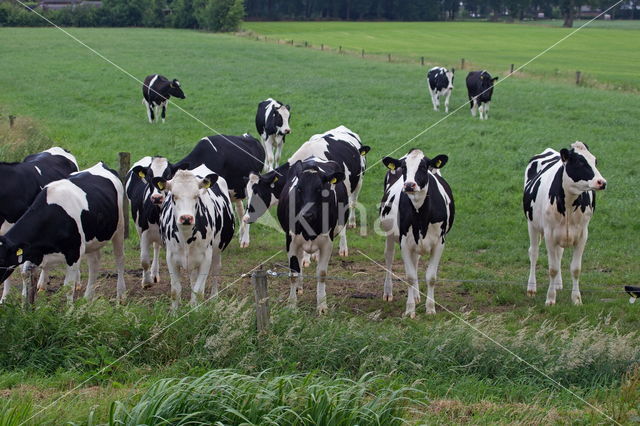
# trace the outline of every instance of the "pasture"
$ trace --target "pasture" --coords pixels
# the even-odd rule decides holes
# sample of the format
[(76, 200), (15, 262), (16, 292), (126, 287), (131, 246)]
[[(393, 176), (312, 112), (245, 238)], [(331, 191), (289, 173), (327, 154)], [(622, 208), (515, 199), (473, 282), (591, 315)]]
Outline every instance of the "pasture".
[[(365, 227), (349, 231), (350, 257), (341, 260), (334, 251), (327, 290), (330, 313), (326, 318), (315, 318), (315, 283), (309, 279), (298, 312), (284, 309), (288, 280), (274, 277), (270, 282), (274, 324), (271, 336), (256, 337), (250, 307), (242, 300), (252, 292), (240, 275), (268, 258), (265, 268), (285, 273), (284, 235), (269, 225), (252, 226), (251, 247), (240, 250), (236, 237), (223, 254), (222, 298), (176, 322), (167, 311), (168, 278), (145, 293), (139, 286), (138, 241), (134, 229), (126, 247), (130, 302), (122, 308), (103, 301), (67, 312), (53, 295), (48, 303), (43, 297), (33, 313), (14, 307), (0, 309), (0, 394), (8, 398), (0, 412), (7, 419), (12, 406), (27, 417), (89, 377), (89, 383), (30, 422), (107, 422), (110, 402), (119, 400), (120, 414), (134, 411), (135, 404), (160, 392), (141, 396), (158, 378), (199, 376), (212, 369), (232, 369), (213, 372), (221, 383), (232, 383), (236, 373), (258, 377), (242, 390), (244, 398), (255, 398), (279, 380), (290, 384), (293, 411), (301, 412), (300, 379), (321, 388), (386, 395), (397, 391), (408, 398), (388, 409), (411, 422), (596, 422), (605, 419), (594, 410), (473, 331), (459, 319), (459, 315), (609, 415), (624, 422), (638, 407), (638, 375), (623, 377), (640, 358), (637, 330), (638, 308), (621, 292), (623, 284), (638, 284), (639, 226), (635, 213), (640, 205), (636, 189), (640, 99), (635, 93), (574, 86), (553, 80), (506, 78), (503, 72), (517, 52), (524, 60), (566, 33), (545, 27), (506, 26), (511, 31), (536, 31), (533, 46), (495, 34), (495, 41), (511, 40), (495, 91), (489, 121), (472, 119), (465, 105), (464, 73), (458, 73), (451, 101), (451, 117), (433, 111), (425, 83), (426, 69), (414, 64), (390, 64), (230, 36), (178, 30), (120, 29), (71, 29), (67, 30), (138, 78), (157, 72), (180, 80), (188, 99), (175, 102), (210, 128), (169, 105), (166, 124), (147, 124), (139, 84), (55, 29), (0, 29), (0, 135), (2, 160), (12, 160), (53, 143), (71, 150), (84, 168), (102, 159), (115, 168), (118, 151), (131, 151), (132, 162), (145, 155), (164, 155), (175, 161), (186, 155), (201, 137), (219, 132), (230, 134), (254, 133), (256, 103), (270, 96), (292, 105), (292, 130), (283, 149), (285, 158), (312, 135), (343, 124), (360, 134), (363, 143), (372, 147), (360, 200), (367, 219)], [(401, 319), (406, 295), (402, 282), (396, 282), (394, 302), (382, 303), (383, 271), (367, 258), (383, 261), (384, 239), (374, 231), (385, 169), (378, 161), (386, 155), (401, 156), (414, 146), (431, 155), (448, 154), (449, 162), (442, 172), (451, 185), (456, 202), (456, 218), (443, 255), (435, 299), (456, 316), (437, 306), (438, 315), (427, 318), (421, 303), (417, 320)], [(561, 291), (557, 307), (544, 307), (546, 255), (541, 250), (538, 295), (531, 300), (525, 296), (528, 238), (521, 203), (524, 168), (529, 158), (549, 146), (559, 150), (577, 139), (588, 143), (609, 186), (600, 193), (583, 261), (583, 306), (571, 307), (568, 290)], [(592, 61), (592, 73), (607, 83), (637, 88), (631, 72), (638, 59), (630, 44), (600, 35), (576, 44), (590, 48), (588, 56), (574, 45), (570, 59)], [(454, 24), (444, 24), (450, 45), (436, 58), (452, 65), (462, 55), (479, 68), (499, 67), (500, 54), (477, 50), (475, 32), (496, 33), (495, 24), (474, 24), (473, 31)], [(383, 33), (389, 44), (417, 57), (425, 53), (404, 41), (423, 31), (415, 24), (394, 24), (395, 31), (375, 31), (372, 24), (342, 24), (355, 44), (358, 35)], [(104, 372), (100, 370), (168, 323), (169, 330)], [(284, 27), (308, 24), (248, 24), (251, 30), (290, 38)], [(107, 256), (99, 292), (113, 294), (111, 259)], [(354, 414), (356, 410), (328, 397), (324, 408)], [(539, 67), (543, 74), (557, 67), (564, 56), (549, 56), (553, 63)], [(339, 35), (320, 34), (310, 42), (331, 44)], [(402, 261), (397, 253), (394, 270), (403, 276)], [(16, 128), (9, 129), (7, 115), (18, 116)], [(220, 400), (221, 411), (241, 408)], [(562, 270), (568, 279), (568, 252)], [(624, 31), (631, 39), (639, 33)]]

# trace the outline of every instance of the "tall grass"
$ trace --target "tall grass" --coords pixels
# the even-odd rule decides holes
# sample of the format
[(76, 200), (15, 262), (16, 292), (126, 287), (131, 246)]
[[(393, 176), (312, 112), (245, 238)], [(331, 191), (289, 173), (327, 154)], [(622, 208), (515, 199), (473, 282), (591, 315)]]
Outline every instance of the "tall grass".
[(140, 396), (128, 401), (118, 401), (111, 404), (109, 425), (202, 424), (224, 424), (319, 425), (396, 425), (403, 424), (409, 408), (415, 409), (425, 405), (420, 401), (425, 395), (415, 389), (379, 387), (380, 377), (366, 375), (356, 380), (322, 378), (311, 375), (290, 375), (268, 378), (261, 375), (256, 377), (239, 374), (229, 370), (213, 370), (197, 378), (171, 379), (160, 380)]
[(32, 409), (32, 403), (28, 401), (25, 402), (8, 399), (0, 402), (0, 426), (19, 426), (29, 419)]

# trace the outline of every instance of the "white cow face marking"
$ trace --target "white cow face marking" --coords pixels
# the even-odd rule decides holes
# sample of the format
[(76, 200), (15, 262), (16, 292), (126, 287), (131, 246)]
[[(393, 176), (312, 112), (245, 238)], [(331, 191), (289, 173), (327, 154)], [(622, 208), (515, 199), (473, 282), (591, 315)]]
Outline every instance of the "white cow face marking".
[(204, 195), (215, 182), (218, 176), (213, 173), (203, 178), (197, 176), (192, 171), (178, 170), (172, 180), (166, 182), (166, 191), (170, 192), (171, 197), (167, 200), (173, 204), (173, 210), (175, 218), (178, 224), (184, 227), (189, 227), (194, 226), (197, 212), (197, 205), (200, 197)]
[(562, 149), (560, 153), (565, 167), (564, 178), (565, 183), (576, 193), (579, 193), (591, 190), (601, 190), (605, 189), (607, 183), (596, 167), (597, 163), (595, 156), (589, 152), (588, 148), (584, 143), (577, 141), (571, 145), (571, 150)]
[(383, 162), (389, 169), (394, 170), (398, 168), (402, 168), (403, 178), (403, 190), (417, 207), (421, 204), (427, 194), (431, 169), (438, 169), (444, 166), (448, 160), (447, 155), (439, 155), (432, 159), (425, 157), (422, 151), (418, 149), (413, 149), (404, 157), (399, 160), (394, 159), (390, 157), (384, 157)]
[(447, 79), (448, 77), (449, 84), (447, 88), (447, 90), (453, 90), (454, 86), (453, 87), (454, 75), (455, 70), (453, 68), (452, 70), (448, 70), (446, 73)]
[(281, 105), (277, 111), (280, 115), (283, 123), (277, 123), (278, 133), (284, 135), (291, 133), (291, 129), (289, 124), (290, 112), (288, 105)]

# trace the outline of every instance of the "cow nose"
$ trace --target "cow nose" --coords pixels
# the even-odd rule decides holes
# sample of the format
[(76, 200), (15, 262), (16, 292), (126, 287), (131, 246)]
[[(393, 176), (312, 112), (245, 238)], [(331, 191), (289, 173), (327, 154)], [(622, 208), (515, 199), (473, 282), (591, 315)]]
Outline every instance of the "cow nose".
[(602, 179), (598, 179), (596, 182), (597, 185), (599, 189), (604, 190), (606, 188), (606, 184), (607, 184), (606, 180)]
[(412, 192), (414, 191), (416, 187), (416, 183), (414, 182), (406, 182), (404, 186), (405, 193), (406, 192)]
[(194, 220), (193, 216), (189, 215), (181, 215), (179, 218), (179, 220), (180, 224), (185, 225), (190, 225), (192, 224)]
[(150, 197), (153, 204), (158, 205), (162, 204), (163, 200), (164, 202), (164, 197), (161, 195), (155, 195)]
[(290, 134), (291, 130), (289, 129), (284, 129), (283, 132), (285, 134)]

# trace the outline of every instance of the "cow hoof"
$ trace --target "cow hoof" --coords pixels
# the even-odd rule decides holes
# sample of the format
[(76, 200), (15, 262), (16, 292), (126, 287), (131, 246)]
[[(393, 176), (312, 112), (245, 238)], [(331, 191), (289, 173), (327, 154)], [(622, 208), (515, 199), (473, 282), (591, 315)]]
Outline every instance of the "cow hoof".
[(430, 309), (432, 310), (427, 309), (426, 312), (427, 315), (436, 315), (436, 313), (435, 309)]
[(348, 250), (349, 249), (340, 249), (339, 252), (339, 256), (342, 257), (347, 257), (349, 253)]
[(406, 311), (404, 314), (404, 316), (409, 318), (411, 319), (415, 319), (416, 316), (415, 311)]
[(535, 297), (536, 293), (536, 290), (527, 290), (527, 296), (530, 297)]
[(383, 300), (389, 302), (393, 301), (393, 297), (390, 293), (389, 295), (383, 295)]
[(418, 303), (421, 301), (421, 297), (419, 293), (417, 291), (414, 297), (415, 302)]
[(298, 295), (302, 295), (303, 293), (303, 288), (300, 287), (296, 289), (296, 294)]
[(578, 306), (582, 305), (582, 303), (581, 296), (579, 292), (575, 292), (577, 293), (572, 293), (572, 301), (574, 305)]
[(348, 223), (347, 228), (350, 229), (355, 229), (357, 225), (356, 225), (355, 221), (354, 223)]
[(557, 286), (556, 284), (556, 290), (561, 290), (563, 289), (563, 285), (562, 284), (558, 284)]
[(248, 248), (249, 246), (249, 242), (241, 242), (240, 244), (240, 248)]
[(326, 304), (322, 304), (317, 307), (317, 311), (318, 315), (323, 315), (328, 313), (328, 308)]
[(551, 306), (555, 305), (556, 302), (551, 300), (547, 300), (545, 303), (546, 306)]
[(37, 293), (41, 293), (46, 292), (46, 289), (44, 288), (38, 288), (37, 291)]
[(156, 275), (153, 280), (153, 282), (157, 284), (158, 283), (160, 283), (160, 279), (159, 275)]
[(141, 285), (142, 289), (148, 289), (148, 288), (152, 287), (152, 282), (146, 281), (143, 280)]
[(310, 266), (310, 260), (306, 259), (304, 260), (303, 260), (302, 264), (303, 268), (306, 268)]

